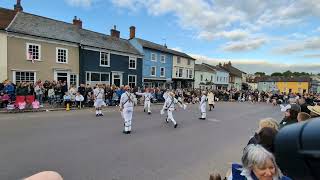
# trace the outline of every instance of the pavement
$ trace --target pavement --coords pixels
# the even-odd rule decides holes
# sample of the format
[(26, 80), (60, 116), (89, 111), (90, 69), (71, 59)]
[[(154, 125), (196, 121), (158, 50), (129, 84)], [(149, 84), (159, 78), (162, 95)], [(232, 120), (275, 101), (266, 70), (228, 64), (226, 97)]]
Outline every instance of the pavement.
[(179, 124), (178, 129), (174, 129), (172, 124), (167, 124), (159, 113), (162, 106), (158, 105), (153, 106), (153, 115), (144, 114), (141, 106), (136, 107), (133, 119), (133, 132), (129, 135), (122, 134), (123, 122), (117, 108), (104, 108), (104, 117), (95, 118), (94, 109), (85, 109), (74, 111), (63, 111), (31, 113), (0, 113), (0, 180), (7, 180), (20, 179), (45, 170), (51, 170), (59, 172), (66, 180), (203, 180), (209, 179), (209, 174), (215, 170), (225, 173), (233, 162), (240, 162), (242, 150), (257, 127), (260, 118), (272, 117), (280, 121), (282, 115), (278, 107), (265, 104), (258, 104), (227, 102), (218, 102), (214, 110), (207, 113), (207, 121), (198, 120), (199, 114), (198, 105), (189, 105), (187, 110), (178, 109), (173, 116)]

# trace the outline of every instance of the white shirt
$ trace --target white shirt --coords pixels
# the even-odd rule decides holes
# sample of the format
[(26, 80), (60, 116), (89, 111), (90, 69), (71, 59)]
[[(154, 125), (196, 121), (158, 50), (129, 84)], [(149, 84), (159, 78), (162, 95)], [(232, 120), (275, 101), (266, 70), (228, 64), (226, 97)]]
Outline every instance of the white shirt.
[(75, 96), (75, 100), (78, 101), (84, 101), (84, 97), (80, 94), (79, 96), (77, 95)]
[(105, 90), (101, 88), (98, 88), (94, 89), (93, 93), (94, 91), (94, 97), (97, 99), (103, 99), (104, 91)]
[(130, 92), (126, 92), (122, 94), (120, 100), (120, 106), (123, 108), (129, 108), (134, 106), (135, 103), (136, 105), (137, 100), (135, 96), (131, 93)]
[(169, 96), (166, 98), (163, 108), (163, 109), (167, 109), (174, 110), (175, 104), (179, 102), (178, 101), (176, 98)]
[(205, 104), (206, 103), (207, 97), (204, 95), (202, 95), (200, 105)]

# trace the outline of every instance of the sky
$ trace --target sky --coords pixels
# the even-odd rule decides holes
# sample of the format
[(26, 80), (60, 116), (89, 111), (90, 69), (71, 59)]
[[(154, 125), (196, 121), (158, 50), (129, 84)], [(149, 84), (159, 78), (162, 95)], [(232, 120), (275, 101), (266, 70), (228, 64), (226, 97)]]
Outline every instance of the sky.
[[(237, 67), (244, 71), (251, 73), (262, 71), (269, 73), (288, 70), (320, 73), (320, 0), (56, 0), (52, 1), (46, 0), (21, 0), (25, 12), (47, 17), (71, 23), (74, 16), (79, 17), (83, 22), (83, 28), (110, 35), (110, 30), (115, 25), (120, 32), (122, 38), (129, 38), (129, 26), (136, 25), (136, 36), (160, 44), (166, 44), (170, 48), (184, 52), (198, 59), (198, 62), (208, 62), (213, 64), (230, 61)], [(0, 6), (12, 9), (16, 0), (0, 0)]]

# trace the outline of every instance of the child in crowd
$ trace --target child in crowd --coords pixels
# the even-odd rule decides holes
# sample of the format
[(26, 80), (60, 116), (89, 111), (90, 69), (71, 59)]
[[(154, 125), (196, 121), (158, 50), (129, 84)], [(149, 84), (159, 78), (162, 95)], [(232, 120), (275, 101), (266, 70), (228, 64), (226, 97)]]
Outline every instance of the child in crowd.
[(298, 113), (297, 119), (299, 123), (300, 122), (305, 121), (311, 118), (311, 117), (308, 113), (302, 112)]
[(83, 104), (84, 98), (80, 93), (81, 92), (77, 92), (75, 98), (76, 105), (78, 108), (82, 108)]
[(3, 108), (7, 107), (7, 105), (8, 105), (10, 100), (10, 96), (9, 95), (5, 93), (1, 93), (0, 98), (0, 107)]
[(55, 92), (53, 87), (52, 85), (48, 91), (48, 101), (50, 105), (52, 105), (55, 97)]
[(68, 92), (65, 92), (65, 95), (63, 97), (65, 107), (67, 107), (67, 104), (69, 104), (70, 106), (71, 102), (71, 97)]
[(94, 103), (94, 97), (92, 92), (88, 92), (87, 97), (87, 103), (88, 107), (93, 107)]

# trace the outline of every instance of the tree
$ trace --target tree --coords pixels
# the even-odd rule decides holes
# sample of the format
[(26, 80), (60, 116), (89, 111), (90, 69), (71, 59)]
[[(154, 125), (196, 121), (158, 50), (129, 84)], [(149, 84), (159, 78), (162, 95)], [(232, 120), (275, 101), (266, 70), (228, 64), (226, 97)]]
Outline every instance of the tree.
[(265, 72), (258, 72), (254, 73), (254, 75), (262, 77), (266, 75)]
[(295, 75), (289, 70), (282, 73), (282, 75), (286, 77), (289, 77)]
[(270, 75), (272, 76), (282, 76), (282, 73), (278, 72), (275, 72)]

